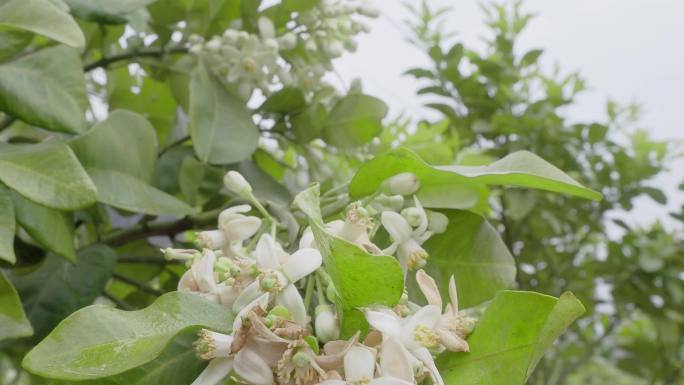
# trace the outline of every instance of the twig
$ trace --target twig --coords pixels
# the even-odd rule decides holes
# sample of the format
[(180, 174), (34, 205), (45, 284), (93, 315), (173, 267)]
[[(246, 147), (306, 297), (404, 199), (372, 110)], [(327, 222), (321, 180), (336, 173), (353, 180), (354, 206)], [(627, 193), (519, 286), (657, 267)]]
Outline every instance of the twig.
[(135, 308), (126, 302), (122, 300), (107, 292), (106, 291), (103, 295), (103, 296), (116, 304), (116, 306), (124, 310), (130, 311), (131, 310), (135, 310)]
[(88, 72), (94, 69), (102, 67), (106, 67), (115, 62), (133, 59), (141, 57), (160, 57), (170, 53), (184, 53), (188, 51), (186, 47), (175, 47), (164, 50), (165, 49), (140, 49), (124, 52), (111, 56), (102, 58), (94, 62), (84, 65), (84, 71)]
[(155, 296), (162, 296), (163, 292), (152, 287), (146, 283), (137, 280), (123, 275), (118, 273), (114, 273), (113, 278), (135, 287), (142, 291)]

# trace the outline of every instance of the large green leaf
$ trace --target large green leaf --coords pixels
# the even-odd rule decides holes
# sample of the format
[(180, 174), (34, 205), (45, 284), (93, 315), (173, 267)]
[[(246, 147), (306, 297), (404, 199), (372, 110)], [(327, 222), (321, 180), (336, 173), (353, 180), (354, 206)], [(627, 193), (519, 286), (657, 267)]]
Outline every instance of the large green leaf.
[(125, 210), (152, 215), (167, 215), (184, 216), (194, 213), (195, 209), (174, 197), (145, 183), (134, 177), (117, 171), (92, 168), (88, 168), (87, 171), (98, 190), (98, 201)]
[[(113, 376), (78, 382), (79, 385), (182, 385), (191, 384), (195, 378), (199, 375), (205, 366), (207, 361), (200, 359), (192, 346), (195, 335), (190, 334), (178, 337), (155, 359), (146, 364)], [(49, 385), (67, 385), (60, 381)]]
[(27, 31), (5, 26), (0, 26), (0, 61), (4, 61), (22, 51), (31, 41), (34, 35)]
[[(177, 104), (170, 87), (168, 82), (158, 81), (149, 76), (144, 77), (140, 83), (135, 77), (131, 76), (127, 67), (123, 66), (107, 72), (108, 107), (110, 111), (118, 109), (124, 109), (137, 112), (147, 119), (153, 126), (157, 134), (159, 144), (165, 144), (173, 128)], [(169, 76), (171, 78), (175, 72), (171, 72)]]
[(84, 167), (116, 171), (133, 176), (143, 181), (149, 182), (153, 174), (157, 152), (157, 141), (154, 129), (146, 119), (136, 113), (123, 110), (118, 110), (113, 112), (103, 121), (97, 124), (89, 132), (68, 143)]
[(10, 192), (4, 185), (0, 184), (0, 259), (4, 260), (10, 263), (15, 263), (16, 259), (13, 246), (16, 227), (14, 207), (11, 198)]
[(48, 255), (43, 263), (33, 272), (23, 275), (12, 274), (10, 277), (21, 297), (26, 313), (34, 328), (36, 337), (41, 338), (51, 331), (59, 322), (78, 309), (91, 304), (101, 293), (112, 274), (116, 263), (116, 253), (111, 249), (102, 245), (94, 245), (78, 252), (78, 264), (72, 264), (52, 254)]
[(438, 282), (443, 297), (448, 298), (448, 285), (449, 277), (454, 274), (459, 296), (459, 304), (463, 307), (470, 307), (491, 299), (499, 290), (511, 288), (514, 284), (516, 272), (515, 262), (508, 249), (496, 230), (482, 216), (466, 211), (451, 210), (443, 212), (449, 217), (449, 224), (445, 233), (432, 236), (423, 246), (428, 252), (430, 256), (425, 270)]
[(66, 213), (37, 204), (16, 193), (12, 193), (12, 202), (13, 200), (17, 220), (27, 233), (36, 241), (52, 252), (73, 262), (76, 262), (76, 255), (73, 241), (74, 235), (72, 219)]
[(7, 279), (2, 271), (0, 271), (0, 341), (9, 338), (13, 338), (29, 336), (33, 333), (31, 325), (26, 317), (19, 298), (15, 289)]
[(27, 354), (23, 362), (24, 368), (35, 374), (45, 377), (68, 380), (80, 380), (100, 378), (118, 374), (147, 363), (158, 357), (174, 337), (179, 333), (202, 327), (223, 332), (230, 332), (231, 310), (191, 293), (173, 292), (160, 296), (150, 307), (137, 311), (122, 311), (108, 306), (96, 305), (85, 308), (73, 314), (59, 325), (50, 335)]
[(360, 247), (330, 234), (326, 230), (321, 216), (319, 202), (319, 185), (314, 186), (302, 192), (295, 197), (295, 204), (307, 215), (317, 243), (323, 256), (326, 269), (329, 273), (336, 290), (337, 296), (336, 304), (341, 315), (342, 328), (342, 338), (349, 337), (359, 330), (367, 330), (367, 324), (363, 315), (359, 309), (363, 307), (378, 305), (392, 307), (398, 303), (403, 293), (404, 282), (402, 269), (395, 257), (371, 255)]
[(76, 133), (81, 132), (86, 128), (85, 111), (88, 104), (81, 60), (77, 50), (63, 45), (50, 48), (42, 49), (17, 60), (0, 65), (0, 109), (28, 123), (51, 130)]
[(335, 146), (342, 147), (355, 147), (367, 143), (372, 139), (379, 134), (382, 127), (381, 122), (387, 113), (388, 109), (385, 103), (374, 97), (362, 94), (350, 94), (338, 101), (330, 113), (323, 129), (323, 136), (326, 142)]
[(130, 13), (146, 6), (151, 3), (157, 0), (100, 0), (96, 1), (90, 0), (64, 0), (70, 7), (72, 12), (81, 19), (103, 23), (112, 24), (126, 23), (126, 16)]
[(65, 44), (78, 48), (84, 47), (85, 43), (84, 35), (78, 25), (68, 13), (60, 8), (52, 2), (48, 0), (4, 0), (0, 2), (0, 25), (6, 25), (30, 31), (36, 33)]
[(418, 155), (407, 149), (401, 148), (376, 157), (362, 166), (353, 179), (349, 187), (349, 192), (353, 199), (370, 195), (377, 191), (385, 179), (402, 172), (412, 172), (419, 178), (420, 186), (417, 195), (426, 207), (469, 209), (480, 212), (486, 210), (488, 193), (487, 185), (502, 185), (524, 187), (569, 194), (588, 199), (600, 199), (601, 195), (597, 192), (584, 187), (557, 168), (532, 153), (525, 151), (515, 152), (487, 166), (432, 166), (423, 161)]
[(0, 149), (0, 181), (26, 197), (40, 204), (53, 208), (65, 210), (73, 210), (82, 208), (92, 205), (96, 200), (96, 191), (95, 187), (71, 150), (67, 145), (60, 143), (47, 143), (41, 144), (24, 146), (6, 145)]
[(531, 292), (503, 291), (490, 303), (483, 317), (478, 323), (474, 332), (468, 340), (471, 349), (469, 353), (444, 353), (438, 357), (437, 364), (446, 384), (475, 385), (505, 384), (510, 385), (524, 385), (545, 351), (562, 332), (578, 317), (586, 310), (572, 293), (566, 293), (557, 298)]
[(190, 104), (189, 109), (190, 131), (197, 156), (202, 162), (216, 164), (225, 164), (234, 163), (246, 159), (256, 150), (259, 132), (242, 100), (226, 91), (217, 80), (213, 78), (204, 66), (200, 65), (192, 74), (190, 86)]

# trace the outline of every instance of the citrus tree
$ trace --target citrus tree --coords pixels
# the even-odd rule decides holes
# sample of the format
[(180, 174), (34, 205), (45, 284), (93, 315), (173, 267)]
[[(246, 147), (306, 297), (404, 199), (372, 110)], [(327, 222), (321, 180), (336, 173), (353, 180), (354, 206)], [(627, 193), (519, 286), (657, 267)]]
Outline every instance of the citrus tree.
[[(593, 173), (555, 152), (536, 154), (505, 143), (484, 162), (464, 163), (457, 156), (435, 157), (427, 164), (412, 143), (389, 147), (383, 121), (388, 111), (381, 99), (365, 94), (359, 81), (340, 91), (326, 82), (335, 58), (356, 48), (355, 35), (367, 31), (367, 18), (377, 17), (378, 11), (361, 1), (286, 0), (279, 2), (224, 0), (170, 1), (0, 0), (0, 222), (0, 320), (2, 384), (209, 384), (224, 383), (271, 384), (416, 383), (525, 384), (553, 342), (586, 309), (574, 294), (543, 285), (516, 285), (517, 270), (525, 271), (519, 247), (499, 235), (498, 196), (539, 196), (540, 210), (578, 205), (589, 215), (606, 203), (594, 203), (613, 190), (586, 188), (575, 179), (593, 182)], [(584, 285), (571, 286), (593, 307)], [(570, 176), (555, 165), (575, 171)]]
[(555, 194), (510, 189), (501, 191), (493, 198), (494, 206), (490, 216), (513, 255), (519, 271), (515, 279), (517, 287), (558, 295), (570, 289), (588, 306), (588, 314), (567, 333), (555, 350), (544, 359), (530, 382), (536, 384), (563, 384), (582, 378), (579, 383), (587, 383), (600, 372), (616, 376), (592, 381), (618, 383), (623, 376), (635, 383), (665, 384), (680, 382), (682, 373), (682, 294), (681, 238), (658, 225), (645, 229), (624, 220), (619, 212), (632, 210), (636, 198), (647, 198), (665, 206), (668, 197), (653, 180), (677, 154), (677, 144), (652, 140), (646, 131), (638, 128), (638, 108), (608, 101), (604, 121), (576, 122), (568, 115), (578, 95), (585, 90), (585, 83), (578, 73), (565, 74), (556, 66), (551, 73), (540, 64), (543, 49), (520, 50), (519, 38), (532, 17), (523, 11), (521, 2), (494, 3), (483, 7), (489, 32), (483, 50), (472, 49), (455, 39), (439, 25), (448, 15), (447, 10), (434, 10), (425, 2), (411, 11), (418, 16), (412, 23), (412, 42), (426, 51), (432, 63), (430, 67), (409, 69), (407, 74), (421, 80), (421, 88), (416, 92), (425, 99), (426, 105), (444, 116), (440, 121), (420, 123), (414, 133), (402, 122), (386, 127), (382, 148), (392, 142), (388, 139), (403, 134), (407, 139), (401, 144), (412, 148), (426, 161), (440, 164), (454, 160), (461, 165), (486, 165), (512, 151), (528, 150), (547, 158), (588, 186), (604, 194), (602, 201), (579, 201)]

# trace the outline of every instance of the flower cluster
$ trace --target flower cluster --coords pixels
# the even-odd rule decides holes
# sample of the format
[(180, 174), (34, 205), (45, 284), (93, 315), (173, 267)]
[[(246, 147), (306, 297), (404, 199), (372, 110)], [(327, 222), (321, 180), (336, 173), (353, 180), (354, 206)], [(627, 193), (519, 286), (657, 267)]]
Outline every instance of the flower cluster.
[[(466, 338), (476, 322), (459, 311), (454, 277), (449, 282), (448, 303), (444, 306), (437, 283), (421, 269), (429, 255), (420, 245), (432, 235), (445, 232), (449, 220), (442, 214), (425, 210), (415, 194), (420, 186), (415, 174), (397, 174), (382, 185), (383, 193), (349, 205), (344, 218), (326, 223), (327, 233), (357, 245), (371, 255), (396, 255), (406, 274), (413, 274), (428, 305), (421, 307), (404, 296), (395, 308), (374, 307), (362, 309), (371, 329), (363, 338), (358, 332), (350, 338), (340, 339), (339, 317), (329, 298), (334, 298), (334, 286), (325, 268), (317, 240), (310, 228), (305, 229), (298, 241), (288, 244), (277, 240), (279, 225), (252, 193), (252, 187), (239, 173), (230, 171), (223, 180), (228, 190), (251, 203), (227, 208), (218, 216), (218, 229), (198, 232), (197, 239), (203, 250), (168, 249), (162, 250), (168, 258), (187, 260), (189, 268), (179, 281), (178, 289), (195, 293), (231, 309), (235, 316), (230, 335), (202, 329), (195, 344), (199, 357), (210, 363), (192, 385), (215, 385), (228, 376), (250, 385), (334, 385), (371, 383), (396, 385), (417, 384), (428, 379), (437, 384), (444, 384), (432, 356), (443, 351), (467, 352), (469, 348)], [(381, 225), (392, 240), (383, 250), (372, 241)], [(253, 205), (262, 217), (250, 215)]]
[[(370, 29), (358, 17), (378, 17), (378, 11), (366, 3), (348, 0), (343, 2), (322, 1), (314, 7), (304, 12), (295, 13), (287, 28), (280, 34), (270, 19), (262, 16), (258, 20), (258, 35), (235, 29), (229, 29), (219, 36), (214, 36), (205, 41), (201, 36), (194, 35), (189, 38), (191, 52), (202, 57), (214, 74), (228, 87), (233, 87), (243, 99), (248, 100), (255, 89), (259, 89), (264, 95), (269, 95), (278, 85), (299, 87), (305, 90), (316, 91), (324, 85), (321, 79), (332, 67), (331, 60), (340, 56), (345, 50), (354, 51), (356, 47), (354, 36)], [(295, 47), (303, 47), (302, 52), (296, 51)]]

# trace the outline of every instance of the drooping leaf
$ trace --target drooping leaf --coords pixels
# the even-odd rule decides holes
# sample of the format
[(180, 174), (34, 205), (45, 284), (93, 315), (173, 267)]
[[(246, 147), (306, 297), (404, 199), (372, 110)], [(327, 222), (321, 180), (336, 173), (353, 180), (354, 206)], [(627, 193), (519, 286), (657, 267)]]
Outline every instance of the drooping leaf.
[(64, 212), (49, 208), (33, 202), (15, 192), (11, 194), (16, 214), (17, 221), (32, 238), (46, 248), (56, 254), (72, 262), (76, 262), (76, 254), (73, 241), (74, 235), (73, 223), (70, 217)]
[(79, 54), (76, 49), (63, 46), (56, 46), (51, 48), (45, 48), (16, 60), (0, 65), (0, 109), (28, 123), (51, 130), (75, 133), (82, 132), (86, 127), (85, 111), (88, 104), (85, 86), (85, 79)]
[(71, 10), (75, 15), (84, 20), (92, 21), (109, 24), (116, 24), (125, 23), (127, 20), (126, 16), (131, 13), (152, 3), (157, 0), (100, 0), (96, 1), (86, 0), (63, 0), (70, 6)]
[(116, 261), (116, 255), (112, 249), (102, 245), (94, 245), (79, 251), (77, 255), (78, 263), (74, 264), (63, 259), (53, 254), (49, 254), (40, 266), (32, 272), (22, 275), (14, 274), (9, 277), (19, 293), (27, 315), (35, 330), (35, 335), (37, 339), (43, 338), (49, 332), (61, 321), (74, 311), (91, 304), (101, 293), (112, 274)]
[(94, 305), (83, 309), (73, 314), (54, 329), (49, 336), (28, 353), (23, 362), (23, 367), (33, 373), (44, 377), (67, 380), (82, 380), (100, 378), (115, 375), (150, 362), (161, 354), (173, 338), (180, 333), (202, 327), (222, 332), (230, 332), (231, 314), (230, 310), (192, 293), (172, 292), (159, 297), (151, 306), (139, 311), (122, 311), (108, 306)]
[(17, 54), (25, 48), (31, 41), (34, 35), (27, 31), (5, 26), (0, 26), (0, 61), (3, 61)]
[(295, 196), (294, 202), (307, 216), (318, 246), (323, 256), (326, 269), (329, 273), (337, 293), (336, 304), (341, 315), (341, 338), (346, 338), (351, 336), (359, 330), (363, 331), (367, 330), (367, 324), (363, 315), (359, 308), (376, 305), (392, 307), (398, 303), (403, 293), (404, 282), (402, 269), (395, 257), (371, 255), (357, 245), (350, 243), (327, 232), (320, 213), (319, 202), (319, 186), (315, 185)]
[(503, 291), (490, 303), (483, 317), (478, 323), (473, 333), (468, 340), (471, 349), (469, 353), (452, 353), (446, 352), (439, 356), (436, 363), (446, 384), (456, 383), (464, 385), (486, 385), (493, 384), (524, 385), (545, 351), (568, 326), (586, 310), (572, 293), (565, 293), (559, 298), (552, 297), (532, 292)]
[(402, 172), (413, 172), (420, 180), (420, 188), (416, 193), (426, 207), (468, 209), (478, 212), (486, 211), (488, 192), (487, 185), (499, 185), (524, 187), (569, 194), (588, 199), (601, 199), (599, 193), (584, 187), (557, 168), (535, 155), (526, 151), (515, 152), (487, 166), (432, 166), (426, 163), (412, 151), (401, 148), (376, 157), (359, 168), (349, 187), (350, 196), (355, 199), (373, 194), (387, 178)]
[(16, 226), (15, 212), (11, 197), (10, 192), (4, 185), (0, 184), (0, 259), (4, 260), (10, 263), (15, 263), (16, 259), (13, 246)]
[(443, 212), (449, 217), (449, 224), (445, 232), (441, 234), (433, 235), (423, 246), (428, 252), (430, 256), (425, 270), (438, 282), (443, 298), (448, 298), (448, 286), (449, 278), (453, 273), (457, 285), (460, 307), (470, 307), (491, 299), (500, 290), (511, 288), (515, 282), (516, 269), (514, 260), (498, 233), (482, 216), (467, 211), (453, 210)]
[(29, 336), (34, 332), (25, 314), (20, 300), (15, 289), (7, 279), (2, 271), (0, 271), (0, 341), (9, 338), (15, 338)]
[(98, 201), (125, 210), (152, 215), (168, 215), (183, 216), (195, 213), (195, 209), (176, 198), (162, 191), (157, 189), (134, 177), (117, 171), (92, 168), (88, 168), (87, 171), (98, 190)]
[(30, 31), (73, 47), (80, 48), (84, 47), (85, 43), (84, 35), (78, 25), (68, 13), (60, 8), (52, 2), (48, 0), (5, 0), (0, 5), (0, 25), (5, 25)]
[(40, 204), (53, 208), (63, 210), (73, 210), (82, 208), (92, 205), (96, 200), (96, 189), (76, 157), (67, 145), (60, 143), (45, 143), (33, 145), (22, 146), (16, 145), (3, 145), (0, 152), (0, 181), (26, 197)]
[(387, 113), (388, 109), (385, 103), (374, 97), (362, 94), (350, 94), (338, 101), (328, 116), (326, 123), (323, 129), (323, 137), (326, 142), (335, 146), (342, 147), (353, 147), (365, 144), (379, 134), (382, 127), (381, 122)]
[(264, 102), (258, 109), (267, 112), (273, 112), (282, 114), (295, 112), (305, 107), (306, 105), (306, 101), (302, 89), (290, 87), (285, 87), (272, 95), (267, 99)]
[(204, 66), (200, 65), (192, 74), (190, 86), (190, 105), (189, 110), (190, 130), (196, 154), (202, 162), (216, 164), (225, 164), (234, 163), (246, 159), (256, 150), (259, 133), (244, 102), (224, 89), (218, 81), (214, 79)]
[(157, 154), (157, 141), (154, 129), (146, 119), (136, 113), (123, 110), (118, 110), (113, 112), (103, 121), (97, 124), (86, 133), (70, 142), (70, 146), (84, 167), (116, 171), (130, 175), (146, 182), (150, 181), (153, 173)]
[(191, 156), (185, 158), (182, 163), (178, 176), (178, 180), (181, 191), (191, 205), (200, 207), (217, 194), (223, 185), (223, 176), (225, 173), (221, 168), (204, 164), (195, 159)]

